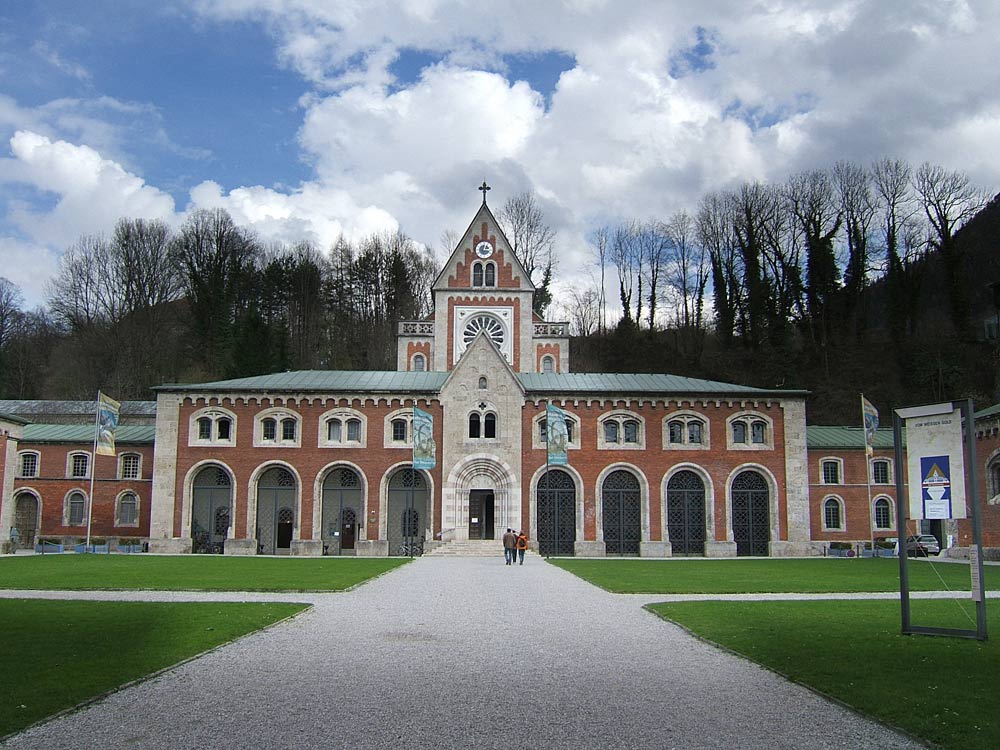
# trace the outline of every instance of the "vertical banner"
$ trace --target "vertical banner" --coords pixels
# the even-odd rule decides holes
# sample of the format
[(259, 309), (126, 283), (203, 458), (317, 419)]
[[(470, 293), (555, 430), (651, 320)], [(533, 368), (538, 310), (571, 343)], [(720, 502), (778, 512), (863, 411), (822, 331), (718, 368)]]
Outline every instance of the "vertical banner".
[(97, 415), (96, 454), (112, 456), (116, 455), (115, 434), (119, 419), (120, 403), (100, 392), (98, 394)]
[(909, 518), (914, 519), (954, 519), (967, 517), (964, 448), (961, 411), (948, 404), (898, 410), (898, 414), (904, 421), (906, 433), (907, 471), (909, 502)]
[(413, 413), (413, 468), (419, 470), (430, 470), (436, 467), (436, 446), (433, 436), (433, 415), (414, 406)]
[(566, 465), (568, 461), (568, 432), (566, 422), (566, 413), (550, 403), (546, 408), (547, 465)]
[(873, 454), (874, 445), (876, 433), (879, 426), (879, 415), (878, 411), (871, 402), (861, 395), (862, 407), (862, 412), (864, 433), (866, 445), (866, 451), (869, 456)]

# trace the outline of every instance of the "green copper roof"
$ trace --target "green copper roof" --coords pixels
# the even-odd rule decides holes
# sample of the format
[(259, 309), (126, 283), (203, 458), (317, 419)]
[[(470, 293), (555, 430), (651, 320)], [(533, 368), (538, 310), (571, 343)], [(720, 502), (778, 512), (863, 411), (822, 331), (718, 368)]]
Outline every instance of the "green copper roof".
[[(864, 450), (864, 444), (863, 428), (859, 427), (825, 426), (807, 426), (807, 449), (818, 449), (825, 448), (829, 449), (842, 448)], [(875, 449), (893, 449), (894, 445), (892, 429), (882, 428), (876, 431), (874, 445)], [(905, 431), (903, 437), (903, 446), (905, 449)]]
[[(235, 391), (258, 392), (381, 392), (402, 393), (439, 391), (450, 374), (442, 372), (347, 371), (312, 370), (280, 373), (238, 379), (192, 384), (166, 384), (153, 389), (160, 391)], [(806, 391), (771, 390), (665, 374), (522, 374), (517, 375), (526, 391), (538, 393), (616, 393), (689, 394), (693, 395), (767, 397), (808, 395)]]
[(264, 391), (307, 392), (311, 391), (328, 392), (418, 392), (439, 391), (449, 373), (426, 372), (306, 370), (271, 374), (237, 379), (195, 384), (171, 384), (159, 386), (153, 390), (162, 391), (198, 391), (217, 390), (257, 392)]
[(1000, 414), (1000, 403), (974, 413), (973, 417), (977, 420), (991, 417)]
[(566, 374), (525, 373), (518, 376), (527, 392), (574, 393), (624, 393), (689, 394), (693, 395), (770, 397), (779, 396), (806, 396), (808, 391), (788, 390), (771, 390), (721, 382), (664, 374), (573, 373)]
[[(95, 436), (95, 426), (91, 424), (29, 424), (24, 427), (22, 443), (79, 443), (92, 444)], [(116, 442), (133, 444), (146, 443), (150, 444), (154, 443), (155, 429), (154, 425), (132, 425), (128, 426), (119, 426), (116, 432)]]

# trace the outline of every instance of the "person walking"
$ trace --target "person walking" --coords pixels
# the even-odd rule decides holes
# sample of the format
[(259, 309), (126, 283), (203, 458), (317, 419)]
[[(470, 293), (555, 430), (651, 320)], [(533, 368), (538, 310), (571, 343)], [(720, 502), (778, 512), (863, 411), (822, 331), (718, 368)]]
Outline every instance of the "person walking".
[(516, 555), (516, 544), (517, 538), (511, 528), (507, 528), (506, 533), (503, 535), (502, 540), (505, 558), (505, 565), (511, 565), (514, 563)]
[(528, 546), (528, 540), (524, 532), (519, 532), (516, 538), (516, 549), (519, 560), (519, 564), (523, 565), (524, 556)]

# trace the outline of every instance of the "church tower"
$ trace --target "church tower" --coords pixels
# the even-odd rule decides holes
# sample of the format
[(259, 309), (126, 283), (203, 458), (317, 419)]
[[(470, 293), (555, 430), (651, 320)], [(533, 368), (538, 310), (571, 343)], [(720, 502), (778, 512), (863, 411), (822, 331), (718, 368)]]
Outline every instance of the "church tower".
[(434, 311), (426, 320), (401, 322), (398, 329), (397, 370), (451, 372), (481, 331), (495, 345), (515, 373), (568, 373), (568, 324), (559, 322), (546, 322), (532, 312), (535, 287), (487, 204), (486, 196), (489, 186), (484, 182), (480, 189), (483, 193), (482, 204), (433, 284)]

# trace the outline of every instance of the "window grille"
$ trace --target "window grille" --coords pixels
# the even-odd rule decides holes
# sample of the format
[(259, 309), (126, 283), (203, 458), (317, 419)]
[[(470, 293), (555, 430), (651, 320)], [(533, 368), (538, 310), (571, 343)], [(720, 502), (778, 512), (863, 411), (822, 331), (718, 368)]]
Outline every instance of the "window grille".
[(72, 461), (71, 474), (73, 478), (85, 478), (88, 476), (89, 460), (89, 456), (86, 454), (73, 454)]
[(824, 515), (825, 525), (827, 529), (841, 529), (841, 511), (839, 502), (832, 498), (825, 500), (824, 507)]
[(263, 440), (272, 441), (276, 439), (276, 431), (277, 425), (276, 420), (268, 418), (263, 420), (261, 424), (262, 426), (262, 436)]
[(136, 496), (130, 493), (125, 495), (120, 499), (119, 504), (118, 525), (126, 526), (137, 525), (138, 521), (138, 501)]
[(889, 484), (890, 482), (889, 462), (880, 460), (872, 463), (873, 482), (877, 484)]
[(745, 422), (738, 421), (732, 424), (733, 434), (733, 442), (739, 444), (745, 444), (747, 441), (747, 426)]
[(291, 418), (282, 419), (282, 441), (294, 441), (296, 438), (296, 420)]
[(26, 478), (33, 478), (38, 476), (38, 454), (32, 453), (25, 453), (21, 455), (21, 467), (20, 476)]
[(342, 424), (340, 420), (335, 418), (327, 420), (328, 441), (337, 443), (341, 442), (342, 436)]
[(608, 421), (604, 423), (605, 439), (605, 443), (615, 444), (619, 442), (619, 426), (617, 422), (613, 421)]
[(124, 454), (122, 457), (122, 468), (121, 475), (122, 479), (138, 479), (140, 476), (140, 456), (137, 454)]
[(347, 423), (347, 440), (350, 442), (361, 442), (361, 430), (362, 424), (360, 420), (356, 419), (350, 419)]
[(839, 463), (836, 461), (824, 461), (822, 466), (823, 474), (823, 484), (840, 484), (840, 480)]
[(392, 439), (396, 442), (403, 442), (406, 440), (407, 426), (406, 420), (402, 419), (397, 419), (392, 421)]
[(888, 500), (884, 498), (878, 498), (875, 503), (875, 527), (881, 529), (890, 529), (892, 526), (890, 504)]
[(209, 417), (202, 417), (197, 420), (198, 430), (198, 440), (211, 440), (212, 421)]

